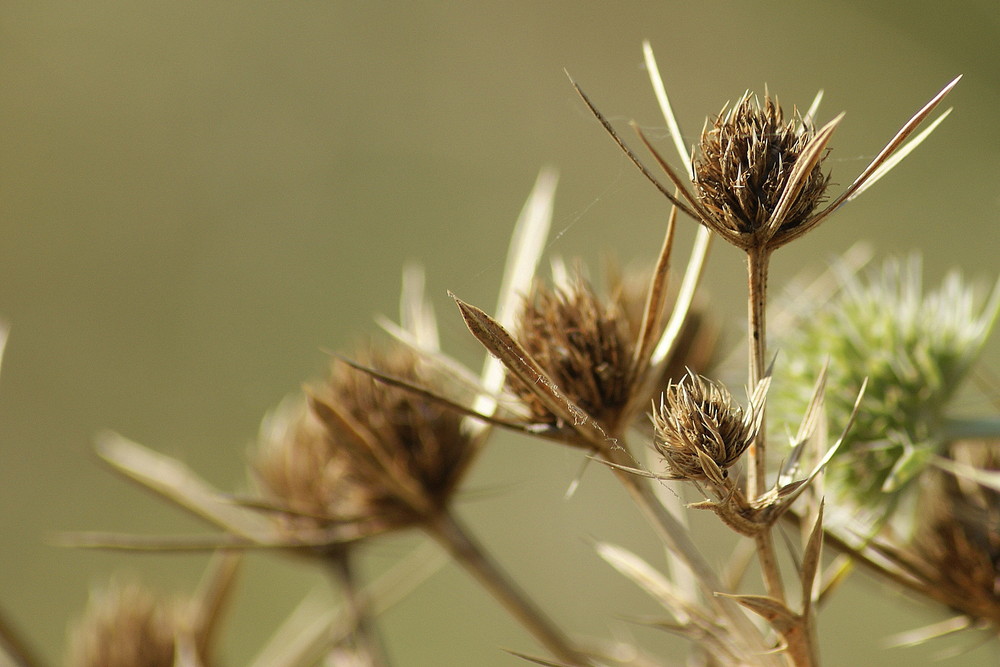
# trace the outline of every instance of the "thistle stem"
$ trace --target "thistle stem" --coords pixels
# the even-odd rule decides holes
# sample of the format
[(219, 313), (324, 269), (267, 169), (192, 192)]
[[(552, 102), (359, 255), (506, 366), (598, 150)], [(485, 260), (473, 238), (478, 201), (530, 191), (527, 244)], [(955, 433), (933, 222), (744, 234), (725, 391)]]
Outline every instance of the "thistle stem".
[[(765, 375), (766, 337), (766, 313), (768, 270), (771, 251), (765, 247), (747, 250), (748, 280), (748, 310), (749, 386), (752, 390)], [(759, 563), (767, 592), (772, 597), (784, 603), (786, 599), (771, 532), (769, 528), (757, 535), (755, 539)], [(750, 502), (764, 494), (766, 481), (766, 412), (761, 416), (760, 426), (749, 451), (749, 465), (746, 494)], [(759, 409), (766, 411), (766, 405), (761, 405)]]
[[(369, 598), (359, 590), (350, 551), (343, 548), (331, 554), (325, 561), (334, 577), (337, 581), (345, 598), (345, 605), (350, 625), (353, 629), (350, 639), (354, 651), (361, 660), (361, 664), (379, 667), (388, 664), (379, 636), (369, 613)], [(334, 652), (338, 649), (334, 645), (330, 650)]]
[(0, 657), (7, 656), (17, 667), (41, 667), (42, 663), (10, 621), (0, 609)]
[[(748, 309), (749, 385), (751, 392), (765, 374), (766, 334), (766, 316), (767, 282), (770, 251), (766, 249), (750, 249), (747, 255), (748, 277)], [(747, 488), (747, 499), (752, 501), (764, 492), (766, 472), (765, 446), (766, 436), (766, 418), (764, 418), (748, 454), (750, 460)]]
[(494, 596), (503, 607), (548, 650), (559, 660), (573, 666), (586, 667), (592, 664), (580, 651), (574, 648), (568, 639), (547, 615), (530, 600), (527, 595), (500, 567), (451, 512), (446, 510), (425, 521), (424, 529), (433, 537)]

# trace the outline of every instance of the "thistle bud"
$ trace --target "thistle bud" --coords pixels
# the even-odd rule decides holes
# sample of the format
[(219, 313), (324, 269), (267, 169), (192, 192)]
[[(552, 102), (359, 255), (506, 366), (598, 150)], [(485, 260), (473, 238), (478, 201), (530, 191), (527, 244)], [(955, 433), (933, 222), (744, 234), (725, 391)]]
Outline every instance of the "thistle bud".
[(671, 479), (706, 480), (721, 484), (728, 475), (728, 470), (742, 455), (753, 441), (758, 429), (757, 411), (761, 408), (752, 404), (745, 413), (742, 407), (733, 405), (731, 394), (724, 386), (697, 375), (690, 373), (678, 382), (669, 384), (651, 417), (654, 428), (654, 447), (666, 462)]

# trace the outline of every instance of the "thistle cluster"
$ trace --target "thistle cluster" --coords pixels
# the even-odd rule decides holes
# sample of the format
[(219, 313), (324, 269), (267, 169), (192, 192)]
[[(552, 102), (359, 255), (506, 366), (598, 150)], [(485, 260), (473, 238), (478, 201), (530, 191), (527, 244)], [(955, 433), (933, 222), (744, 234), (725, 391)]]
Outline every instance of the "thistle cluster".
[[(673, 187), (661, 185), (580, 90), (580, 94), (613, 138), (673, 205), (659, 256), (641, 284), (614, 274), (603, 291), (594, 288), (580, 264), (572, 272), (556, 260), (551, 283), (535, 276), (551, 219), (555, 177), (543, 172), (518, 222), (495, 315), (452, 296), (467, 327), (488, 355), (479, 376), (442, 352), (420, 272), (406, 271), (401, 323), (382, 322), (392, 341), (334, 359), (328, 376), (266, 418), (249, 466), (254, 492), (247, 497), (216, 492), (178, 462), (114, 436), (98, 447), (114, 469), (207, 519), (222, 531), (213, 542), (179, 541), (184, 548), (275, 549), (307, 554), (334, 571), (345, 601), (343, 627), (312, 623), (310, 636), (280, 646), (260, 664), (307, 664), (318, 657), (294, 648), (312, 643), (323, 648), (328, 662), (378, 667), (385, 663), (369, 619), (378, 597), (361, 588), (351, 566), (359, 545), (385, 533), (416, 527), (443, 547), (556, 659), (525, 656), (536, 663), (585, 667), (626, 663), (619, 652), (593, 641), (581, 648), (506, 574), (453, 513), (454, 500), (472, 464), (496, 426), (576, 447), (611, 470), (670, 554), (671, 577), (619, 546), (598, 544), (599, 555), (661, 602), (671, 617), (656, 624), (695, 641), (697, 664), (812, 667), (819, 664), (815, 610), (826, 594), (821, 558), (825, 534), (861, 558), (880, 559), (882, 572), (967, 615), (1000, 626), (996, 600), (1000, 585), (999, 493), (978, 475), (1000, 469), (995, 450), (959, 443), (947, 408), (1000, 311), (1000, 286), (984, 309), (956, 277), (925, 298), (919, 287), (919, 264), (889, 264), (878, 280), (847, 279), (833, 303), (802, 315), (782, 344), (781, 387), (812, 387), (781, 399), (801, 421), (777, 471), (768, 468), (769, 437), (764, 413), (773, 370), (765, 367), (768, 264), (772, 252), (806, 233), (885, 174), (928, 134), (905, 141), (957, 82), (951, 83), (915, 114), (845, 191), (829, 201), (823, 161), (842, 114), (817, 129), (814, 109), (787, 117), (775, 98), (747, 93), (709, 122), (693, 152), (686, 150), (647, 44), (646, 63), (685, 170), (675, 170), (639, 132)], [(139, 590), (118, 590), (80, 625), (81, 666), (206, 664), (208, 632), (230, 578), (227, 574), (195, 616), (182, 616)], [(712, 234), (745, 251), (748, 274), (748, 403), (740, 406), (722, 383), (703, 375), (717, 337), (693, 304)], [(872, 535), (852, 544), (826, 525), (820, 474), (840, 495), (872, 510), (884, 497), (923, 477), (925, 521), (913, 532)], [(703, 497), (687, 509), (709, 509), (741, 539), (750, 538), (766, 594), (737, 593), (749, 561), (735, 552), (725, 577), (695, 543), (676, 505), (688, 490)], [(701, 226), (680, 285), (675, 288), (670, 268), (676, 219), (684, 213)], [(803, 528), (800, 541), (781, 559), (772, 532), (780, 519), (795, 514)], [(149, 549), (149, 543), (132, 537), (84, 536), (80, 546)], [(149, 658), (114, 633), (126, 630), (150, 651)], [(665, 475), (645, 470), (643, 451), (662, 464)], [(660, 484), (677, 481), (673, 500), (657, 493)], [(647, 432), (632, 428), (650, 404)], [(802, 594), (793, 603), (786, 591), (790, 580)], [(636, 431), (646, 436), (640, 449), (630, 440)], [(866, 375), (868, 402), (861, 408)]]

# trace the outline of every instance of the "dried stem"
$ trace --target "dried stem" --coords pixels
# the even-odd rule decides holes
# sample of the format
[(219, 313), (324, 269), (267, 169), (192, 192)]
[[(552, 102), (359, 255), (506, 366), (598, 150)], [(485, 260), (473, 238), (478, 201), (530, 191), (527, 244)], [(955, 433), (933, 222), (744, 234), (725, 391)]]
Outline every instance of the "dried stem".
[[(767, 279), (770, 251), (764, 248), (751, 250), (747, 254), (748, 278), (748, 309), (749, 387), (755, 387), (764, 375), (766, 347), (766, 301)], [(747, 494), (748, 500), (752, 501), (764, 493), (766, 468), (765, 446), (766, 436), (766, 418), (761, 420), (761, 424), (753, 443), (749, 449), (750, 464), (748, 473)], [(759, 409), (766, 410), (763, 404)]]
[[(0, 610), (0, 659), (9, 660), (18, 667), (41, 667), (42, 663), (37, 657), (22, 636)], [(2, 352), (2, 341), (0, 341), (0, 352)]]
[(760, 638), (759, 644), (747, 648), (761, 654), (762, 662), (767, 647), (760, 633), (743, 611), (730, 598), (717, 595), (728, 590), (716, 573), (700, 555), (686, 528), (678, 522), (655, 496), (646, 480), (625, 470), (613, 469), (616, 475), (626, 488), (633, 500), (655, 529), (661, 539), (674, 554), (691, 570), (706, 596), (730, 621), (735, 628), (739, 628), (741, 638)]
[(557, 658), (568, 665), (586, 667), (592, 664), (580, 651), (574, 648), (566, 636), (542, 610), (538, 608), (489, 555), (452, 513), (446, 510), (429, 519), (424, 525), (425, 530), (432, 536), (496, 598), (514, 618)]
[[(344, 596), (344, 608), (348, 617), (348, 625), (352, 630), (349, 641), (355, 654), (359, 657), (363, 664), (375, 667), (381, 667), (388, 664), (377, 630), (373, 623), (369, 610), (370, 605), (368, 597), (360, 590), (355, 574), (350, 549), (339, 549), (334, 552), (325, 561), (331, 572), (339, 584), (340, 590)], [(336, 641), (331, 648), (331, 657), (337, 650)]]
[[(771, 251), (762, 245), (758, 248), (749, 250), (747, 254), (748, 280), (748, 337), (749, 359), (749, 387), (755, 387), (765, 374), (766, 336), (766, 315), (768, 268)], [(755, 536), (756, 549), (764, 583), (769, 595), (784, 604), (786, 599), (771, 531), (768, 527)], [(760, 425), (749, 451), (749, 467), (746, 491), (748, 499), (752, 501), (764, 493), (766, 482), (766, 402), (758, 407), (762, 411)], [(814, 661), (805, 662), (801, 660), (813, 653), (806, 641), (806, 646), (788, 647), (796, 665), (814, 664)]]

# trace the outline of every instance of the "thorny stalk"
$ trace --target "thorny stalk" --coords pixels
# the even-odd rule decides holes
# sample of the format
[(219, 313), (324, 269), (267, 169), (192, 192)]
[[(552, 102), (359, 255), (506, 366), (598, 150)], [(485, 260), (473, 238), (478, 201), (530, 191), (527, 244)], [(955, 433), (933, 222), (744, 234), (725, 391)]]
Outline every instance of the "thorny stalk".
[[(677, 555), (692, 572), (709, 602), (728, 618), (733, 627), (738, 629), (742, 638), (757, 642), (755, 646), (745, 647), (761, 654), (761, 660), (765, 660), (766, 645), (758, 630), (739, 606), (730, 599), (717, 594), (728, 589), (708, 563), (702, 558), (688, 531), (666, 508), (655, 496), (649, 484), (635, 475), (616, 469), (615, 474), (662, 541), (673, 554)], [(627, 457), (614, 457), (615, 459), (627, 458), (627, 466), (635, 462), (624, 450), (617, 449)]]
[[(748, 280), (748, 357), (749, 362), (748, 387), (755, 387), (765, 374), (766, 336), (766, 306), (769, 258), (770, 252), (765, 249), (748, 253), (747, 258)], [(766, 480), (766, 416), (765, 416), (755, 439), (748, 451), (750, 462), (748, 467), (747, 494), (748, 500), (753, 500), (765, 492)]]

